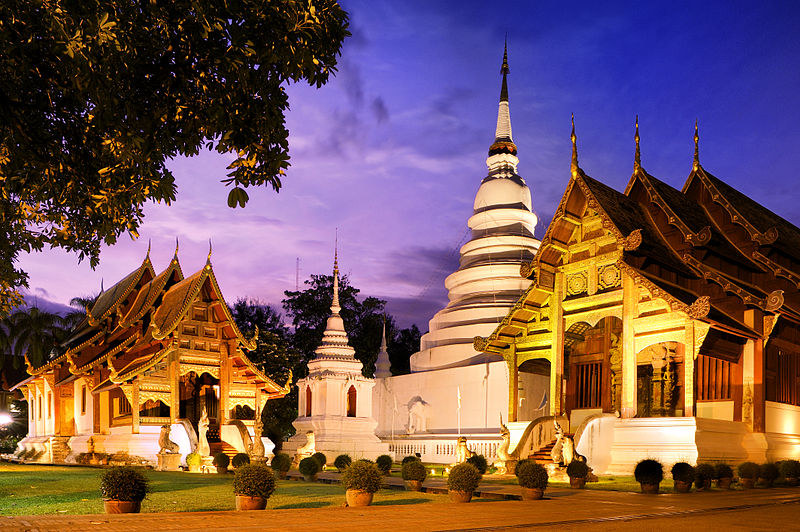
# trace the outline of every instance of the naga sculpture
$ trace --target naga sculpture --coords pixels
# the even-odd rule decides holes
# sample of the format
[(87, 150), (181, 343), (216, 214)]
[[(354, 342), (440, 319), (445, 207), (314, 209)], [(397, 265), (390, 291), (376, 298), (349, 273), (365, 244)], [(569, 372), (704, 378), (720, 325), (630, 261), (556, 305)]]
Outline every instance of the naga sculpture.
[(551, 452), (551, 456), (553, 463), (559, 466), (564, 467), (573, 461), (579, 461), (586, 462), (586, 458), (575, 451), (575, 445), (572, 436), (565, 434), (563, 429), (557, 421), (554, 421), (556, 432), (556, 441)]
[(249, 450), (249, 454), (252, 459), (260, 459), (265, 457), (265, 450), (262, 439), (263, 425), (261, 420), (261, 416), (257, 414), (254, 423), (254, 431), (253, 442)]
[(509, 453), (510, 441), (510, 432), (507, 426), (503, 422), (501, 413), (500, 416), (500, 421), (501, 429), (500, 431), (502, 442), (495, 453), (498, 459), (494, 464), (497, 469), (497, 474), (506, 474), (511, 472), (509, 465), (510, 465), (517, 461), (516, 454)]

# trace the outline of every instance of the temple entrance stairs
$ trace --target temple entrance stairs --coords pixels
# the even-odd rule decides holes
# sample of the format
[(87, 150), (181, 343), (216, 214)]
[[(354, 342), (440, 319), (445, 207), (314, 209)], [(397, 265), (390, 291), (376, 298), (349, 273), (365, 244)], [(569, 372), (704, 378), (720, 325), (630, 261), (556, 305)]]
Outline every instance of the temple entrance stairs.
[(64, 463), (71, 451), (69, 444), (70, 436), (53, 436), (49, 438), (49, 445), (51, 457), (51, 463)]
[(208, 432), (207, 435), (210, 451), (212, 457), (219, 453), (223, 453), (232, 459), (238, 452), (235, 447), (220, 439), (220, 435), (219, 428), (211, 427)]
[(528, 456), (528, 459), (531, 459), (538, 463), (543, 465), (552, 463), (553, 461), (551, 456), (551, 452), (556, 442), (555, 438), (553, 440), (536, 451)]

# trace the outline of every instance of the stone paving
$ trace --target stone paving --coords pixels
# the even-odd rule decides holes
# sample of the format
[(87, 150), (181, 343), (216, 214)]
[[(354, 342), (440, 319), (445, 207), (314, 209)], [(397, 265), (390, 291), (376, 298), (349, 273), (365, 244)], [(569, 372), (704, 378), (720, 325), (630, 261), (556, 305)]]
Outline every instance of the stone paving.
[[(519, 496), (519, 487), (511, 485), (486, 487), (481, 493), (482, 497), (469, 503), (381, 505), (379, 493), (373, 506), (362, 508), (330, 507), (311, 509), (291, 509), (242, 512), (149, 513), (120, 515), (55, 515), (0, 517), (0, 531), (117, 531), (226, 530), (315, 531), (357, 530), (428, 531), (528, 529), (591, 530), (603, 529), (671, 530), (685, 520), (709, 530), (720, 529), (720, 523), (729, 523), (729, 528), (766, 530), (778, 528), (797, 529), (800, 521), (800, 488), (781, 488), (740, 491), (715, 491), (704, 493), (648, 495), (634, 493), (556, 488), (547, 489), (545, 499), (538, 501), (492, 500)], [(439, 489), (441, 480), (433, 479), (424, 484), (432, 490)], [(322, 481), (334, 479), (324, 474)]]

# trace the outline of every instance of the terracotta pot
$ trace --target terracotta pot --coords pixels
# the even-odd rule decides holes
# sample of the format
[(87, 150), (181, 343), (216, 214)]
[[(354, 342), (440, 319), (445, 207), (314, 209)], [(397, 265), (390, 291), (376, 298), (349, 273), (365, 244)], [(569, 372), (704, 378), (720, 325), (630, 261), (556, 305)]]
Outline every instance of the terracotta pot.
[(314, 482), (318, 480), (318, 474), (313, 474), (315, 475), (304, 475), (304, 480), (307, 482)]
[(640, 483), (641, 491), (644, 494), (658, 494), (659, 492), (659, 484), (652, 484)]
[(743, 488), (746, 489), (753, 489), (755, 485), (756, 479), (748, 478), (740, 478), (740, 482)]
[(528, 501), (533, 500), (539, 500), (543, 498), (544, 490), (539, 488), (531, 488), (521, 487), (522, 500)]
[(365, 491), (357, 490), (346, 490), (346, 499), (348, 507), (365, 506), (369, 506), (373, 499), (374, 494)]
[(733, 479), (730, 477), (725, 477), (717, 479), (717, 487), (720, 489), (725, 490), (729, 490)]
[(681, 481), (679, 480), (674, 480), (674, 491), (677, 493), (689, 493), (691, 489), (692, 482)]
[(706, 479), (703, 483), (697, 486), (698, 490), (702, 490), (707, 491), (711, 489), (712, 480), (710, 479)]
[(252, 497), (244, 495), (236, 495), (236, 511), (263, 510), (266, 508), (267, 498), (261, 497)]
[(407, 491), (421, 491), (422, 487), (422, 481), (416, 480), (406, 480), (405, 482), (405, 486)]
[(578, 489), (583, 489), (585, 485), (586, 481), (586, 477), (570, 477), (570, 484), (571, 488)]
[(227, 474), (228, 470), (228, 467), (226, 466), (224, 467), (216, 466), (216, 470), (218, 474)]
[(460, 503), (466, 503), (470, 502), (473, 494), (471, 491), (448, 490), (449, 497), (451, 502)]
[(126, 501), (112, 500), (104, 499), (104, 507), (105, 513), (110, 514), (135, 513), (140, 513), (141, 505), (141, 501)]
[(192, 473), (196, 473), (200, 472), (200, 465), (198, 464), (196, 465), (188, 465), (188, 471)]

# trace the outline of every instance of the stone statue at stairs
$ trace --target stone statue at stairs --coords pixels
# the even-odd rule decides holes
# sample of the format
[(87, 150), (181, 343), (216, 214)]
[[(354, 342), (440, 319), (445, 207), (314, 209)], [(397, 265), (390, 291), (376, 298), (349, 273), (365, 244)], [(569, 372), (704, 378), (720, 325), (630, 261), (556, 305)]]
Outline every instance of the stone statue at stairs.
[(249, 453), (250, 458), (254, 461), (259, 461), (264, 459), (265, 455), (265, 450), (262, 439), (263, 425), (261, 417), (258, 413), (255, 417), (254, 426), (254, 433), (253, 442), (250, 448)]
[(470, 450), (467, 446), (467, 438), (463, 436), (460, 436), (457, 441), (456, 454), (456, 463), (458, 464), (466, 462), (469, 457), (475, 456), (476, 453)]
[(496, 453), (497, 459), (494, 464), (497, 469), (497, 474), (504, 474), (513, 473), (518, 459), (515, 454), (509, 453), (510, 439), (510, 432), (508, 428), (502, 421), (502, 414), (500, 414), (501, 433), (502, 442), (498, 448)]
[(202, 412), (202, 416), (198, 422), (198, 442), (197, 453), (202, 456), (210, 456), (210, 448), (207, 437), (207, 434), (209, 426), (209, 420), (206, 408), (204, 407)]
[(176, 454), (180, 452), (178, 444), (174, 442), (170, 439), (171, 425), (167, 424), (162, 425), (160, 434), (159, 439), (159, 443), (160, 449), (159, 454)]

